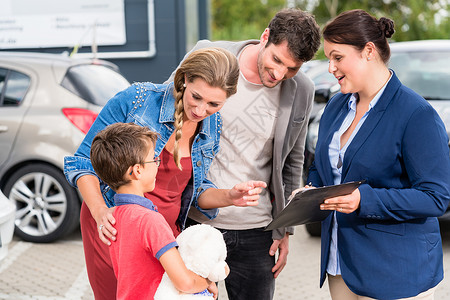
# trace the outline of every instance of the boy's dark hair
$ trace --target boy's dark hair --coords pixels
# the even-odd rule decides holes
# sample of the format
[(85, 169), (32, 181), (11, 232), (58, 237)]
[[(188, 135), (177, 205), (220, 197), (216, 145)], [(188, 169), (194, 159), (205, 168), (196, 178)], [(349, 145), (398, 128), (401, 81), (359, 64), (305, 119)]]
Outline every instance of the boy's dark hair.
[(270, 22), (268, 26), (270, 31), (267, 46), (271, 44), (278, 45), (284, 41), (288, 41), (288, 48), (294, 58), (302, 62), (306, 62), (312, 59), (319, 48), (321, 35), (320, 34), (320, 28), (316, 22), (314, 16), (299, 9), (284, 9), (278, 12)]
[(149, 147), (154, 147), (158, 135), (148, 128), (132, 123), (116, 123), (108, 126), (97, 134), (92, 142), (90, 154), (91, 162), (96, 173), (100, 178), (114, 190), (130, 182), (130, 180), (125, 179), (125, 175), (130, 166), (144, 163), (146, 156), (148, 155)]

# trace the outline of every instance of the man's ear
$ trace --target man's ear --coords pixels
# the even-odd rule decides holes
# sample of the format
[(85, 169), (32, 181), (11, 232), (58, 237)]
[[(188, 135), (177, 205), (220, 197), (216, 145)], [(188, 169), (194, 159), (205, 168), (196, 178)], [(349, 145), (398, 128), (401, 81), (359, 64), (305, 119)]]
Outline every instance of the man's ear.
[(260, 43), (265, 47), (268, 41), (270, 33), (270, 29), (268, 28), (267, 27), (261, 35), (260, 39)]

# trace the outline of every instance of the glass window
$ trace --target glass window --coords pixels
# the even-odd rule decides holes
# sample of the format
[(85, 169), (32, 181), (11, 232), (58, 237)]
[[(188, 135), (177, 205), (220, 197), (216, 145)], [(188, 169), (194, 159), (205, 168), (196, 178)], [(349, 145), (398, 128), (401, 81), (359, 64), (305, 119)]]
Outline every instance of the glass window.
[(18, 106), (21, 102), (25, 96), (30, 85), (30, 80), (29, 76), (25, 75), (25, 74), (14, 71), (11, 70), (7, 78), (7, 82), (6, 87), (3, 98), (3, 106)]
[(67, 72), (66, 75), (61, 84), (65, 88), (82, 98), (91, 103), (102, 106), (117, 93), (127, 88), (130, 84), (123, 76), (110, 68), (102, 65), (79, 65), (70, 68)]
[(0, 69), (0, 107), (3, 102), (2, 101), (4, 91), (3, 93), (3, 91), (5, 84), (7, 74), (8, 70), (1, 68)]
[(406, 86), (412, 89), (423, 97), (428, 100), (450, 100), (450, 72), (450, 51), (446, 52), (434, 51), (436, 52), (429, 51), (425, 52), (400, 52), (392, 53), (389, 65), (396, 73), (401, 82)]
[(186, 25), (185, 29), (186, 37), (186, 51), (190, 51), (194, 47), (196, 43), (199, 39), (199, 9), (198, 4), (199, 6), (198, 0), (185, 0), (185, 21)]

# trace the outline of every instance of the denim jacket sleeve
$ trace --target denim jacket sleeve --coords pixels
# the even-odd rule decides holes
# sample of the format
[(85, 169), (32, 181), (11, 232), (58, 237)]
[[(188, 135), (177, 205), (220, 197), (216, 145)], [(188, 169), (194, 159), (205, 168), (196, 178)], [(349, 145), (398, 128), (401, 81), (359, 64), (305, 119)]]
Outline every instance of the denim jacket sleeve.
[(216, 188), (217, 190), (217, 186), (215, 185), (209, 180), (205, 178), (200, 187), (200, 189), (195, 198), (194, 202), (194, 206), (204, 215), (210, 219), (211, 219), (215, 218), (218, 214), (219, 210), (218, 208), (205, 210), (198, 206), (198, 199), (203, 192), (210, 188)]
[[(219, 210), (218, 208), (210, 209), (202, 209), (198, 204), (198, 197), (208, 188), (216, 188), (211, 182), (204, 190), (202, 185), (194, 194), (194, 186), (191, 180), (183, 192), (182, 197), (181, 210), (179, 218), (183, 229), (185, 225), (186, 219), (188, 215), (188, 212), (191, 206), (193, 206), (196, 208), (209, 219), (215, 218), (218, 214)], [(209, 180), (205, 179), (205, 183)]]
[(94, 175), (100, 180), (96, 174), (93, 168), (89, 158), (85, 158), (80, 156), (65, 156), (64, 159), (64, 173), (69, 184), (77, 189), (76, 181), (81, 177), (85, 175)]
[(77, 150), (73, 156), (68, 156), (64, 158), (64, 173), (68, 181), (73, 187), (77, 187), (76, 183), (79, 178), (85, 175), (94, 175), (99, 179), (100, 187), (103, 193), (107, 192), (108, 186), (98, 178), (92, 166), (90, 159), (90, 150), (92, 141), (96, 134), (107, 126), (114, 123), (121, 122), (127, 122), (128, 116), (131, 106), (129, 99), (132, 99), (135, 94), (135, 88), (132, 86), (120, 92), (110, 99), (99, 114)]
[[(219, 143), (222, 124), (222, 120), (219, 113), (215, 113), (215, 114), (202, 121), (202, 127), (199, 133), (194, 140), (191, 156), (193, 167), (193, 177), (184, 194), (182, 201), (181, 225), (182, 223), (183, 225), (188, 213), (183, 211), (185, 209), (189, 209), (190, 205), (196, 208), (209, 219), (215, 218), (218, 213), (218, 209), (210, 209), (206, 210), (201, 208), (198, 203), (198, 198), (207, 188), (217, 188), (211, 181), (206, 178), (213, 160), (220, 148)], [(191, 197), (189, 203), (187, 195)]]
[(205, 172), (201, 172), (205, 174), (201, 182), (197, 183), (195, 179), (196, 178), (192, 178), (186, 187), (182, 194), (181, 199), (181, 209), (179, 217), (179, 221), (182, 229), (184, 229), (189, 210), (193, 206), (196, 208), (209, 219), (215, 218), (218, 214), (219, 210), (218, 208), (212, 209), (203, 209), (199, 207), (198, 200), (199, 196), (208, 188), (217, 188), (212, 182), (206, 179), (206, 175), (209, 169), (209, 167)]
[(111, 188), (98, 177), (93, 168), (90, 159), (85, 157), (77, 156), (66, 156), (64, 159), (64, 172), (65, 176), (68, 181), (73, 187), (77, 188), (77, 180), (85, 175), (92, 175), (96, 176), (99, 181), (100, 190), (106, 203), (108, 207), (114, 206), (113, 197), (115, 193)]
[(215, 218), (218, 214), (219, 209), (213, 209), (205, 210), (199, 207), (198, 203), (198, 199), (203, 192), (209, 188), (213, 188), (217, 189), (217, 186), (208, 179), (207, 180), (207, 175), (211, 166), (212, 162), (220, 150), (220, 144), (219, 146), (221, 132), (222, 128), (222, 119), (220, 113), (217, 113), (209, 119), (209, 124), (204, 124), (202, 131), (205, 132), (207, 131), (209, 138), (212, 139), (213, 143), (208, 143), (200, 147), (203, 160), (203, 165), (204, 169), (202, 173), (203, 175), (202, 181), (196, 191), (195, 200), (193, 203), (196, 208), (204, 215), (208, 218), (211, 219)]

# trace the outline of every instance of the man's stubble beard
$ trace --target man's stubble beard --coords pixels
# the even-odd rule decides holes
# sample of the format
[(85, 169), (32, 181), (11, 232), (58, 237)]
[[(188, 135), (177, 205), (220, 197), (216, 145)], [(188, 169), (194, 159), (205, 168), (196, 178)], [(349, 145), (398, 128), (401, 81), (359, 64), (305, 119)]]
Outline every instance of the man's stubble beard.
[(265, 81), (263, 76), (265, 71), (263, 65), (262, 60), (263, 52), (265, 48), (264, 48), (260, 50), (258, 54), (257, 61), (258, 74), (262, 85), (265, 87), (269, 88), (273, 88), (277, 86), (278, 84), (282, 82), (282, 80), (277, 82), (273, 85), (268, 85)]

